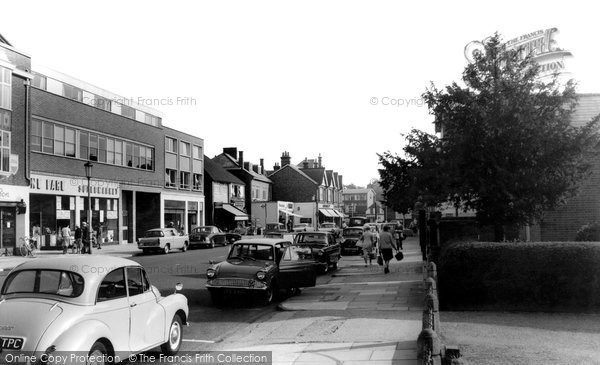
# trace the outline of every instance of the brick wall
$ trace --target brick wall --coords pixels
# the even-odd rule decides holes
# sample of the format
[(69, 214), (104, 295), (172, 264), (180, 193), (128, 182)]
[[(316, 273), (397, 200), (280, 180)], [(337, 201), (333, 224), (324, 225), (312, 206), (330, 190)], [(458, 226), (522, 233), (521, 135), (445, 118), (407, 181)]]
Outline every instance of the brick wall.
[(273, 181), (272, 191), (273, 189), (273, 200), (278, 201), (303, 202), (314, 202), (316, 191), (316, 184), (300, 174), (292, 168), (283, 168), (268, 177)]

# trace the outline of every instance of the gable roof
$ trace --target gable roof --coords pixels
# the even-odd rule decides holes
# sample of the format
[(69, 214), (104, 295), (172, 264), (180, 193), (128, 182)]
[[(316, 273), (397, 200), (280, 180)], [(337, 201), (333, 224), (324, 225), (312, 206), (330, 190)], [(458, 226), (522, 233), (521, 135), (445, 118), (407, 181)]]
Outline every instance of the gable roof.
[(244, 182), (229, 172), (223, 167), (206, 156), (204, 156), (204, 169), (207, 175), (215, 182), (232, 183), (241, 185), (245, 185)]
[(326, 170), (326, 174), (328, 182), (328, 186), (333, 187), (337, 187), (337, 184), (334, 178), (333, 170)]
[(303, 172), (314, 180), (317, 184), (322, 185), (327, 185), (327, 181), (325, 172), (325, 168), (304, 168), (300, 170)]
[(302, 170), (295, 166), (290, 164), (288, 164), (274, 171), (270, 174), (268, 176), (270, 177), (285, 169), (291, 169), (300, 175), (316, 185), (319, 185), (316, 181), (302, 171)]
[(12, 43), (11, 45), (6, 38), (0, 34), (0, 42), (12, 47)]
[(240, 170), (250, 175), (252, 179), (268, 183), (273, 183), (267, 176), (260, 174), (256, 173), (252, 170), (248, 170), (240, 166), (238, 161), (232, 156), (226, 153), (222, 153), (212, 158), (214, 161), (222, 166), (226, 170), (231, 171), (236, 170)]

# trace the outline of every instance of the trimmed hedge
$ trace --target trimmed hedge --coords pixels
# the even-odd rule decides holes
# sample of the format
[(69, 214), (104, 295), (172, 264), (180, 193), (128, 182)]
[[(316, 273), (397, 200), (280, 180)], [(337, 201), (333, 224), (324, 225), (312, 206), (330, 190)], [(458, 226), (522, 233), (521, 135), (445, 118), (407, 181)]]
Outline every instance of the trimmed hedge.
[(443, 249), (438, 267), (438, 289), (441, 308), (447, 310), (514, 310), (525, 311), (596, 312), (600, 311), (600, 242), (544, 242), (534, 243), (454, 242)]

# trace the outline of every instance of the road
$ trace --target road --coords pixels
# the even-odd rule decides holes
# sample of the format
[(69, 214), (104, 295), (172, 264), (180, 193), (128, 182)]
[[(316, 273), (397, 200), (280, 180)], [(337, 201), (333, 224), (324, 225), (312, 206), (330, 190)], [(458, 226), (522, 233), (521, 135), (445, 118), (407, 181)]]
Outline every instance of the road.
[[(220, 349), (220, 343), (234, 334), (243, 330), (261, 318), (267, 317), (275, 314), (277, 310), (277, 303), (264, 306), (255, 298), (250, 297), (230, 296), (225, 306), (217, 307), (212, 304), (208, 291), (205, 287), (206, 280), (205, 271), (211, 266), (210, 260), (217, 262), (224, 260), (228, 252), (229, 246), (204, 249), (191, 249), (184, 253), (175, 251), (167, 255), (160, 254), (138, 255), (131, 258), (145, 267), (151, 283), (157, 287), (164, 296), (173, 292), (176, 283), (182, 283), (184, 288), (181, 292), (188, 298), (190, 309), (190, 327), (185, 329), (184, 350), (207, 350)], [(317, 284), (326, 282), (331, 278), (326, 275), (319, 275)]]

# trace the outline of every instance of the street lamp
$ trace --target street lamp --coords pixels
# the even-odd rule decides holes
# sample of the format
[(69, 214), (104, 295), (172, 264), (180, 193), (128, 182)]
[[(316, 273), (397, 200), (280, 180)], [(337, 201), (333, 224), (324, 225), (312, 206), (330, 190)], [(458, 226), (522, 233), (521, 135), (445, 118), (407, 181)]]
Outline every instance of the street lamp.
[(88, 230), (88, 234), (89, 254), (91, 254), (92, 244), (92, 214), (91, 199), (90, 180), (91, 180), (93, 164), (89, 161), (84, 164), (87, 181), (88, 203), (88, 223), (89, 225)]

